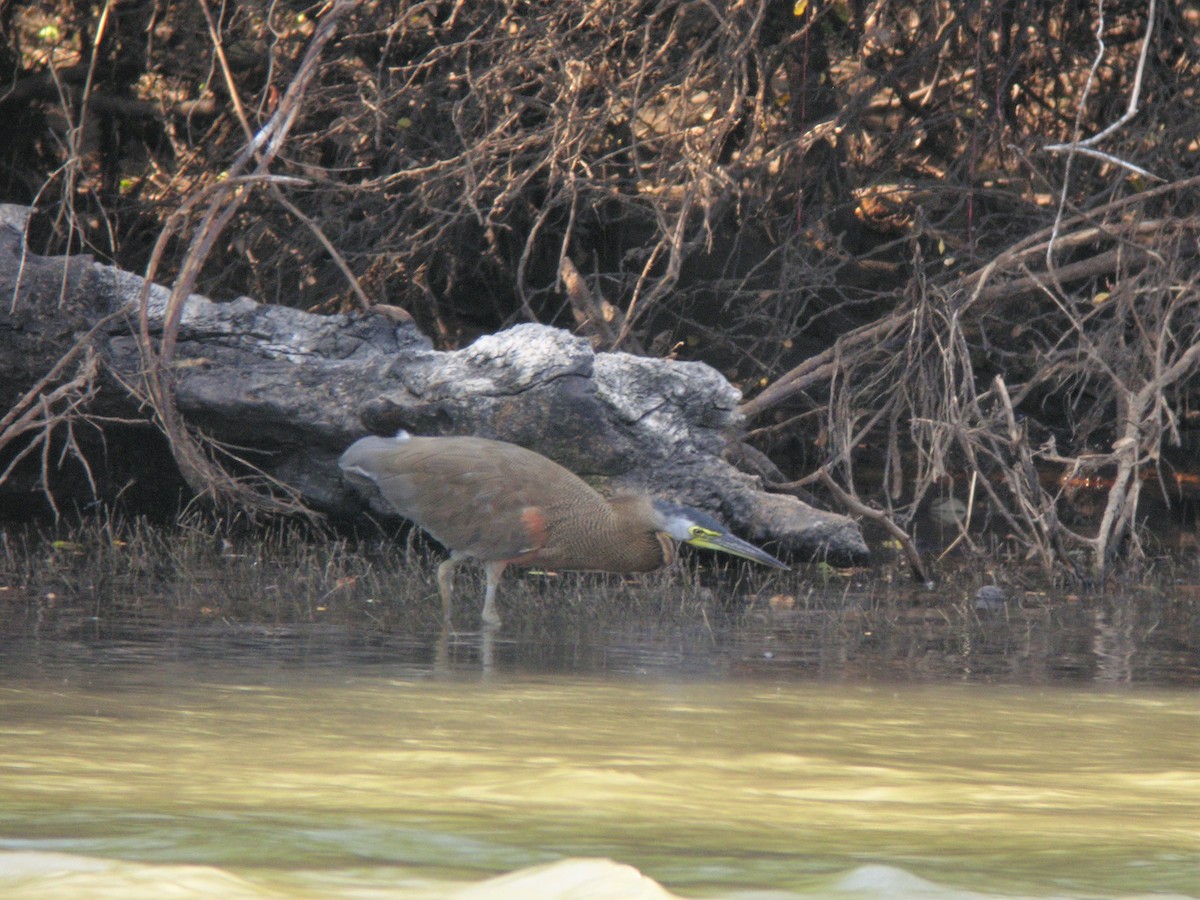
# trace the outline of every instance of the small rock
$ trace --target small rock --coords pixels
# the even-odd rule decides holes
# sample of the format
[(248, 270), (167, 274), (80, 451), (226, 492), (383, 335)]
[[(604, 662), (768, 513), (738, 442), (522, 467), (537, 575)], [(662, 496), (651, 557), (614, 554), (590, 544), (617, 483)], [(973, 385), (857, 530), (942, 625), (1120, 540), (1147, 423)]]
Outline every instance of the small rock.
[(996, 585), (985, 585), (978, 589), (973, 598), (973, 608), (977, 611), (995, 611), (1003, 609), (1008, 599), (1008, 595), (1004, 588)]

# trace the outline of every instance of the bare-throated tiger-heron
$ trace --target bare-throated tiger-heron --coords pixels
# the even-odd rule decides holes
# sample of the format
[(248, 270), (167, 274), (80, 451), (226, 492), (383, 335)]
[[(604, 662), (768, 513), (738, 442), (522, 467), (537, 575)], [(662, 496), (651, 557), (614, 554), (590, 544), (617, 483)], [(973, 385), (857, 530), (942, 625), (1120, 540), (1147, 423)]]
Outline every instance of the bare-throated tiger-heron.
[(677, 542), (722, 551), (783, 570), (789, 566), (759, 548), (732, 535), (710, 515), (682, 505), (638, 495), (603, 496), (566, 468), (535, 452), (510, 443), (475, 437), (418, 437), (402, 432), (391, 438), (372, 436), (357, 440), (338, 460), (345, 477), (358, 486), (377, 489), (393, 508), (450, 550), (450, 557), (438, 567), (438, 582), (446, 620), (450, 617), (453, 570), (460, 562), (472, 558), (483, 562), (486, 574), (486, 591), (482, 617), (485, 625), (499, 625), (495, 601), (498, 583), (507, 565), (535, 566), (553, 570), (630, 573), (651, 571), (674, 561)]

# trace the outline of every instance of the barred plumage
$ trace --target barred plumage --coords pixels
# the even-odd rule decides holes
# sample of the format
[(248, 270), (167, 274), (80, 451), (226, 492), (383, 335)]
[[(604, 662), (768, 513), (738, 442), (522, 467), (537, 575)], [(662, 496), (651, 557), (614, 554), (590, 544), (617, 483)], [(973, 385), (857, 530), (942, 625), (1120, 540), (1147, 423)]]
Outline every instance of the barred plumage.
[(447, 621), (451, 610), (451, 580), (454, 567), (465, 558), (479, 559), (485, 566), (488, 581), (482, 620), (491, 626), (500, 624), (495, 608), (496, 587), (507, 564), (579, 571), (644, 572), (669, 564), (675, 557), (675, 540), (710, 547), (780, 568), (787, 566), (765, 552), (728, 534), (710, 517), (688, 508), (640, 496), (605, 498), (567, 469), (540, 454), (506, 442), (473, 437), (414, 437), (402, 432), (394, 438), (365, 437), (345, 451), (339, 463), (347, 478), (357, 485), (376, 488), (397, 513), (410, 520), (452, 551), (438, 569), (439, 585)]

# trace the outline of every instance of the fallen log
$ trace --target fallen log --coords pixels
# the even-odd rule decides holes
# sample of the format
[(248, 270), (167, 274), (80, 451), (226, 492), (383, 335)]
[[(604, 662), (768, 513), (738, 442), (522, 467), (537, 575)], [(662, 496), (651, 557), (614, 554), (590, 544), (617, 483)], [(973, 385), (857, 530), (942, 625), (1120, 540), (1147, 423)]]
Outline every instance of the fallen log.
[[(856, 521), (814, 508), (791, 496), (766, 493), (757, 479), (736, 469), (722, 456), (743, 427), (739, 391), (709, 365), (594, 352), (587, 340), (548, 326), (525, 324), (479, 339), (464, 349), (439, 352), (408, 318), (375, 311), (353, 315), (318, 315), (243, 298), (219, 303), (195, 294), (186, 301), (172, 360), (173, 399), (187, 426), (285, 486), (312, 509), (343, 518), (361, 512), (362, 498), (341, 478), (336, 459), (351, 442), (367, 433), (472, 434), (516, 442), (551, 457), (607, 493), (637, 489), (711, 511), (749, 540), (771, 544), (778, 552), (847, 563), (864, 560), (868, 552)], [(38, 257), (23, 243), (27, 208), (0, 205), (0, 391), (17, 405), (0, 424), (0, 499), (33, 489), (35, 479), (14, 477), (19, 467), (9, 465), (32, 441), (79, 415), (103, 428), (106, 421), (150, 422), (139, 388), (144, 365), (136, 330), (143, 282), (138, 276), (82, 257)], [(161, 329), (168, 291), (151, 284), (147, 303), (151, 330)], [(172, 458), (164, 452), (158, 461), (140, 461), (136, 478), (171, 478)], [(94, 471), (106, 465), (100, 457), (86, 460)], [(74, 379), (81, 384), (74, 392), (60, 390)]]

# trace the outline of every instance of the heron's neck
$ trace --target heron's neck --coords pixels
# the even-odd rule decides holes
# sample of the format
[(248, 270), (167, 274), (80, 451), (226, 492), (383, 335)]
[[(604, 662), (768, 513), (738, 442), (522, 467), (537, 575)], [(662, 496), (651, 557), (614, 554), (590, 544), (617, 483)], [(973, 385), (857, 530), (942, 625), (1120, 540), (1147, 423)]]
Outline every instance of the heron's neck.
[(609, 500), (612, 515), (599, 517), (581, 540), (577, 559), (565, 560), (559, 564), (564, 568), (616, 572), (641, 572), (654, 570), (670, 563), (675, 557), (675, 543), (668, 535), (655, 531), (656, 516), (648, 499), (637, 496), (619, 496)]
[(616, 497), (603, 504), (601, 509), (592, 509), (592, 515), (576, 516), (569, 510), (550, 519), (570, 522), (570, 528), (560, 528), (548, 537), (545, 548), (530, 559), (552, 568), (574, 571), (611, 572), (647, 572), (671, 562), (674, 557), (674, 542), (668, 535), (655, 532), (654, 508), (645, 497)]

